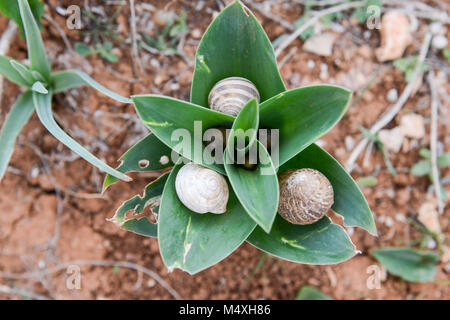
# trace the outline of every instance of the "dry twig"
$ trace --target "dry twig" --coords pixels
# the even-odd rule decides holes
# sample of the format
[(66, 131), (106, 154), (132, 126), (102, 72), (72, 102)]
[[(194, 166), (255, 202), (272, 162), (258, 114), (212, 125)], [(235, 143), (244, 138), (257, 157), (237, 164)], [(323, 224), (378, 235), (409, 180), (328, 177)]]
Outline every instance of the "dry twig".
[(428, 75), (428, 81), (430, 86), (431, 92), (431, 115), (430, 138), (431, 163), (432, 173), (433, 179), (434, 189), (436, 196), (439, 211), (442, 215), (444, 207), (441, 195), (441, 189), (439, 179), (439, 173), (437, 163), (437, 147), (438, 133), (437, 135), (438, 127), (438, 110), (439, 104), (437, 95), (436, 82), (435, 75), (433, 70), (431, 70)]
[(314, 16), (303, 24), (297, 29), (288, 36), (283, 39), (278, 46), (275, 51), (275, 56), (278, 57), (281, 52), (293, 41), (299, 37), (302, 33), (310, 27), (314, 25), (319, 19), (327, 15), (334, 13), (364, 6), (366, 2), (364, 1), (357, 1), (355, 2), (343, 3), (339, 5), (335, 6), (322, 10), (314, 12)]
[(182, 299), (180, 295), (163, 279), (155, 272), (143, 266), (134, 263), (123, 261), (114, 261), (92, 260), (76, 260), (69, 262), (60, 264), (52, 268), (47, 269), (42, 271), (37, 271), (29, 272), (25, 273), (15, 274), (0, 272), (0, 277), (8, 279), (21, 279), (40, 278), (45, 275), (56, 273), (62, 270), (64, 270), (73, 265), (82, 266), (90, 266), (113, 267), (125, 268), (135, 270), (143, 273), (152, 278), (164, 288), (168, 291), (171, 296), (178, 300)]

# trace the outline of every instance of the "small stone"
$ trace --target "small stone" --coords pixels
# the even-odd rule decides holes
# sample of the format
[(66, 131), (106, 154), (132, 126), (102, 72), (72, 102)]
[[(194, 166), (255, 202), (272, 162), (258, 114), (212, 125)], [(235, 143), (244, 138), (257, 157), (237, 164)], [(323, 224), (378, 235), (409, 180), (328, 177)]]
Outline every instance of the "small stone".
[(400, 222), (405, 223), (407, 222), (406, 216), (402, 213), (398, 213), (395, 215), (395, 219)]
[(346, 136), (344, 141), (345, 143), (345, 144), (347, 151), (350, 151), (354, 148), (355, 144), (355, 140), (350, 136)]
[(393, 88), (389, 90), (386, 96), (386, 100), (389, 102), (393, 103), (397, 101), (398, 97), (398, 92), (396, 88)]
[(386, 226), (390, 228), (391, 227), (394, 225), (394, 222), (392, 218), (388, 216), (387, 216), (384, 223), (385, 223)]
[(191, 34), (192, 38), (196, 39), (200, 39), (202, 35), (202, 33), (200, 29), (195, 29), (193, 30), (192, 30)]
[(322, 34), (314, 35), (307, 39), (303, 45), (303, 50), (319, 55), (324, 56), (332, 56), (332, 50), (335, 39), (334, 35), (330, 33), (324, 33)]
[(410, 114), (404, 114), (400, 120), (400, 128), (403, 134), (404, 135), (411, 138), (420, 139), (424, 137), (425, 135), (425, 130), (424, 121), (422, 116), (417, 114), (412, 113)]
[(315, 66), (315, 62), (312, 60), (308, 60), (307, 65), (309, 69), (313, 69)]
[(436, 204), (434, 200), (429, 200), (425, 202), (424, 202), (419, 209), (418, 214), (418, 220), (426, 226), (429, 230), (438, 234), (442, 233), (441, 232), (441, 229), (440, 224), (438, 218), (438, 213), (436, 209)]
[(440, 22), (434, 22), (429, 25), (431, 33), (436, 35), (437, 34), (442, 34), (444, 30), (443, 24)]
[(435, 37), (434, 35), (432, 42), (432, 46), (436, 49), (440, 50), (446, 48), (448, 44), (448, 41), (445, 35), (436, 35)]
[(399, 152), (400, 149), (403, 143), (404, 138), (404, 134), (403, 133), (399, 127), (396, 127), (392, 129), (384, 129), (379, 132), (378, 137), (381, 142), (382, 142), (383, 146), (387, 148), (388, 150), (393, 152), (395, 153)]
[(375, 53), (378, 60), (382, 62), (396, 59), (401, 57), (406, 49), (412, 42), (412, 38), (409, 29), (409, 21), (406, 15), (397, 11), (389, 11), (383, 15), (381, 23), (380, 33), (381, 35), (381, 48), (376, 49)]
[(434, 239), (430, 238), (429, 238), (426, 245), (428, 249), (435, 249), (437, 244), (436, 245), (436, 241)]

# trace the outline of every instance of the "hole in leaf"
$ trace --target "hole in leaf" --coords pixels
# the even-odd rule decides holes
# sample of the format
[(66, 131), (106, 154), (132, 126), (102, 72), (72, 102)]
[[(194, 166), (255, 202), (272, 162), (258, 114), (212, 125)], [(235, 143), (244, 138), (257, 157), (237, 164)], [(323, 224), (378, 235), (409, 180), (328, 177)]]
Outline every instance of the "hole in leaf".
[(144, 160), (140, 160), (138, 163), (139, 167), (142, 169), (144, 169), (148, 167), (149, 165), (149, 160), (143, 159)]
[(165, 165), (169, 163), (169, 157), (165, 155), (161, 156), (161, 157), (159, 161), (161, 165)]

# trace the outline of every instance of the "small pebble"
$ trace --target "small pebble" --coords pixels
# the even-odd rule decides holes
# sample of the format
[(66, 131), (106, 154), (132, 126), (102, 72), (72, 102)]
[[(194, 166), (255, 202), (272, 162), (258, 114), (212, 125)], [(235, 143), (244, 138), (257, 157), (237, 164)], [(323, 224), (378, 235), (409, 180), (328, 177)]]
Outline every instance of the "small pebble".
[(434, 22), (430, 24), (430, 30), (432, 34), (441, 34), (443, 29), (443, 24), (440, 22)]
[(392, 227), (394, 224), (394, 222), (392, 218), (388, 216), (389, 217), (386, 217), (385, 221), (385, 225), (388, 227)]
[(387, 101), (392, 103), (397, 101), (398, 97), (398, 92), (396, 88), (393, 88), (389, 90), (386, 96)]
[(308, 68), (313, 69), (315, 65), (315, 62), (312, 60), (308, 60), (307, 64)]
[(432, 44), (433, 47), (439, 50), (446, 48), (448, 44), (448, 40), (447, 40), (446, 36), (442, 35), (437, 35), (433, 37)]
[(33, 167), (30, 173), (31, 178), (36, 178), (39, 174), (39, 168), (35, 166), (36, 167)]
[(41, 269), (45, 268), (45, 262), (43, 260), (39, 260), (38, 263), (38, 268)]
[(345, 140), (345, 144), (347, 151), (351, 151), (353, 148), (355, 144), (355, 140), (350, 136), (346, 136), (344, 142)]
[(398, 213), (395, 215), (395, 219), (400, 222), (405, 223), (407, 222), (406, 216), (402, 213)]
[(427, 242), (427, 248), (430, 249), (435, 249), (437, 244), (436, 243), (434, 239), (430, 238), (429, 238)]

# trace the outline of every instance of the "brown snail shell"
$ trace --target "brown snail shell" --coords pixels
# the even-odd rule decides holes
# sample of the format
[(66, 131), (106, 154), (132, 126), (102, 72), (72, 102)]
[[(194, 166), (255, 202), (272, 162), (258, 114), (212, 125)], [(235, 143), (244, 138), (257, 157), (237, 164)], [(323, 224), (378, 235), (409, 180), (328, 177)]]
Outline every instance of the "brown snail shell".
[(224, 177), (215, 171), (197, 164), (190, 162), (182, 167), (177, 174), (175, 182), (175, 187), (178, 198), (187, 208), (194, 212), (203, 214), (208, 212), (218, 214), (225, 213), (229, 195), (228, 185)]
[(308, 168), (296, 170), (293, 169), (284, 171), (279, 175), (280, 197), (278, 212), (283, 218), (292, 223), (302, 225), (311, 224), (319, 220), (324, 216), (334, 203), (334, 194), (332, 185), (329, 181), (323, 174), (316, 170)]
[(244, 106), (253, 98), (257, 99), (258, 103), (260, 102), (260, 95), (255, 85), (250, 81), (244, 78), (238, 77), (229, 77), (217, 82), (212, 89), (208, 97), (208, 103), (211, 109), (220, 112), (234, 116), (237, 116)]

